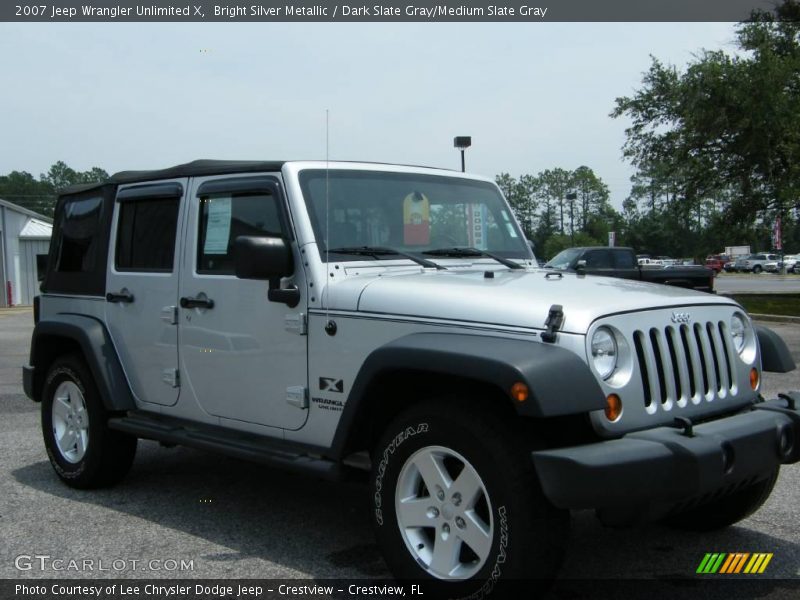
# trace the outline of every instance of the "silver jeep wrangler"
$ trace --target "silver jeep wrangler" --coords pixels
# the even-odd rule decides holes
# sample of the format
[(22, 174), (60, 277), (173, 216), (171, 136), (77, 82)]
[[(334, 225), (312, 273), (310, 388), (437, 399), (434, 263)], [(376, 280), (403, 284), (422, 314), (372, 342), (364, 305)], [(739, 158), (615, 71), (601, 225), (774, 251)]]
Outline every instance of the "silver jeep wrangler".
[(369, 469), (372, 519), (386, 561), (396, 577), (422, 579), (453, 594), (485, 591), (504, 578), (548, 579), (554, 575), (564, 553), (570, 509), (595, 509), (604, 523), (617, 524), (660, 518), (675, 526), (698, 530), (726, 527), (755, 511), (769, 495), (781, 465), (800, 460), (800, 393), (765, 401), (759, 392), (763, 370), (785, 372), (795, 367), (784, 343), (770, 330), (754, 325), (741, 306), (726, 298), (670, 287), (539, 269), (514, 215), (492, 180), (434, 169), (361, 163), (198, 161), (159, 171), (118, 173), (104, 184), (72, 188), (59, 198), (48, 269), (36, 308), (30, 362), (23, 371), (26, 394), (41, 405), (44, 442), (55, 472), (70, 487), (89, 488), (117, 483), (131, 466), (139, 438), (196, 447), (334, 479)]

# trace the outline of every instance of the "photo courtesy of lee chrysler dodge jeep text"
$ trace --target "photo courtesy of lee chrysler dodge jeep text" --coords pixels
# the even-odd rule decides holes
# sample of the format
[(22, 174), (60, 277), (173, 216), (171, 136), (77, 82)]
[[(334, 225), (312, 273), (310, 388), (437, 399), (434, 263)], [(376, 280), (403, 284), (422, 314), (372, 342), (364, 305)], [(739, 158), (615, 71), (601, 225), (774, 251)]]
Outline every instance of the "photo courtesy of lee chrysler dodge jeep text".
[(770, 330), (755, 325), (739, 304), (720, 296), (636, 281), (540, 269), (507, 202), (492, 180), (438, 169), (362, 163), (198, 161), (162, 170), (117, 173), (105, 183), (70, 188), (58, 200), (48, 268), (37, 303), (30, 361), (23, 371), (26, 395), (40, 403), (44, 442), (55, 473), (71, 487), (92, 488), (117, 483), (131, 466), (139, 437), (204, 449), (333, 479), (369, 469), (372, 519), (385, 560), (397, 578), (424, 579), (454, 595), (488, 589), (505, 578), (548, 579), (554, 575), (565, 551), (570, 509), (595, 509), (603, 522), (614, 526), (654, 518), (685, 529), (706, 530), (732, 525), (758, 509), (772, 490), (781, 465), (800, 460), (800, 392), (765, 400), (760, 393), (762, 371), (784, 372), (795, 368), (784, 342)]

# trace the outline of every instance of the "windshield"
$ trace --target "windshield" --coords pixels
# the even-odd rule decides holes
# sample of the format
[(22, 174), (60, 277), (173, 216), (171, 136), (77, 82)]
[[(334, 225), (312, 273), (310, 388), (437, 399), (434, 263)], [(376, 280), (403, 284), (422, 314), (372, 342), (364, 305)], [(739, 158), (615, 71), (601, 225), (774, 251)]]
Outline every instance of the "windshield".
[(582, 252), (582, 249), (576, 248), (573, 248), (564, 250), (558, 254), (552, 259), (545, 264), (545, 267), (550, 267), (558, 269), (567, 269), (575, 258)]
[[(531, 259), (530, 249), (497, 188), (490, 183), (456, 177), (370, 171), (313, 169), (301, 171), (299, 178), (323, 261), (327, 249), (360, 247), (364, 246), (388, 248), (412, 254), (443, 248), (467, 247), (493, 253), (506, 258)], [(364, 256), (336, 254), (335, 261), (365, 260)], [(326, 198), (330, 213), (326, 220)]]

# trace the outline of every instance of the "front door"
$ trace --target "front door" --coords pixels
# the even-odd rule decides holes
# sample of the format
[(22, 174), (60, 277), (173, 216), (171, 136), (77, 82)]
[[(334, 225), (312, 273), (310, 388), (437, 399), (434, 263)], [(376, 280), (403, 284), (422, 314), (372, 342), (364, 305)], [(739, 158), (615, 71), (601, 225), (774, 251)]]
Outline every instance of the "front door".
[[(196, 178), (192, 184), (180, 287), (180, 356), (183, 393), (191, 393), (205, 411), (218, 417), (286, 429), (298, 429), (304, 424), (308, 413), (305, 389), (307, 385), (307, 339), (301, 329), (286, 324), (299, 322), (308, 300), (304, 297), (295, 308), (268, 299), (269, 282), (236, 278), (234, 271), (233, 243), (238, 236), (280, 236), (296, 251), (280, 184), (275, 176), (238, 176)], [(301, 269), (297, 265), (293, 281), (303, 290)]]
[(106, 282), (106, 323), (134, 395), (137, 401), (171, 406), (177, 402), (179, 393), (177, 316), (176, 311), (179, 275), (176, 241), (181, 219), (181, 203), (189, 180), (180, 179), (150, 184), (121, 187), (117, 193)]

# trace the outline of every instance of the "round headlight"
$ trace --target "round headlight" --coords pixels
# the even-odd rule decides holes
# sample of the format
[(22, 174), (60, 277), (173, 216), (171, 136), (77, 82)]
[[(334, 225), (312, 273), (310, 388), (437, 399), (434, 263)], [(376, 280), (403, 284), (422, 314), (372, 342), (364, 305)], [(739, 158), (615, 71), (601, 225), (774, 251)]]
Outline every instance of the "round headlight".
[(740, 315), (734, 314), (731, 319), (730, 325), (731, 329), (731, 335), (734, 346), (738, 354), (742, 354), (745, 348), (746, 342), (746, 331), (747, 327), (744, 321)]
[(611, 376), (617, 365), (618, 350), (616, 341), (612, 332), (604, 326), (596, 330), (592, 337), (591, 344), (591, 355), (594, 367), (603, 380)]

